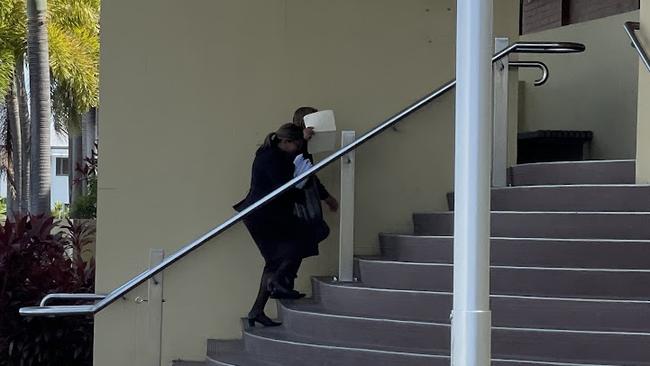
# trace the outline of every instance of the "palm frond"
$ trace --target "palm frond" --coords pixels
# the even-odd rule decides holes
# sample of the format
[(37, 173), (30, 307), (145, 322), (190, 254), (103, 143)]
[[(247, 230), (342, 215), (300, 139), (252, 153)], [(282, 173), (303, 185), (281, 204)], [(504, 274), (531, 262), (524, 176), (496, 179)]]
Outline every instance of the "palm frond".
[[(57, 131), (66, 131), (68, 126), (78, 125), (80, 116), (91, 108), (98, 105), (99, 22), (100, 0), (48, 0), (48, 25), (50, 60), (52, 101)], [(13, 74), (16, 55), (25, 55), (26, 45), (26, 10), (25, 0), (0, 0), (0, 96), (5, 95)]]
[(48, 28), (50, 47), (50, 66), (52, 74), (52, 103), (57, 131), (73, 130), (79, 126), (81, 114), (98, 105), (99, 26), (99, 0), (51, 0), (49, 10), (50, 21)]
[(15, 61), (14, 54), (8, 49), (4, 49), (0, 48), (0, 96), (4, 97), (9, 91), (10, 86), (13, 80), (14, 73)]
[(24, 0), (0, 0), (0, 96), (4, 96), (7, 92), (14, 73), (16, 55), (25, 50), (25, 26), (26, 22), (25, 5)]
[(97, 44), (96, 40), (91, 37), (86, 37), (82, 34), (73, 34), (61, 30), (55, 27), (50, 27), (49, 31), (50, 39), (50, 67), (54, 78), (59, 80), (59, 84), (66, 84), (71, 90), (80, 108), (89, 108), (96, 105), (96, 101), (98, 93), (98, 71)]
[(25, 37), (26, 37), (26, 10), (24, 0), (0, 0), (0, 49), (11, 49), (15, 53), (20, 52), (24, 52), (26, 45)]
[(80, 29), (85, 29), (89, 30), (94, 29), (98, 32), (99, 22), (99, 18), (100, 0), (51, 0), (48, 5), (48, 11), (50, 19), (50, 23), (55, 25), (62, 30), (73, 31)]

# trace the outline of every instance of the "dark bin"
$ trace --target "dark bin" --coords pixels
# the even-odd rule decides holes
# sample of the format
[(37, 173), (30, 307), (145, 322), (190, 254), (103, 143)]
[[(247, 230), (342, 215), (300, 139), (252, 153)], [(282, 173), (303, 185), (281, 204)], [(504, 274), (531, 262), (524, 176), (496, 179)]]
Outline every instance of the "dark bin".
[(563, 161), (576, 161), (585, 159), (584, 152), (584, 144), (591, 141), (593, 137), (593, 131), (576, 131), (554, 130), (540, 130), (536, 131), (518, 133), (518, 153), (517, 164), (540, 162)]

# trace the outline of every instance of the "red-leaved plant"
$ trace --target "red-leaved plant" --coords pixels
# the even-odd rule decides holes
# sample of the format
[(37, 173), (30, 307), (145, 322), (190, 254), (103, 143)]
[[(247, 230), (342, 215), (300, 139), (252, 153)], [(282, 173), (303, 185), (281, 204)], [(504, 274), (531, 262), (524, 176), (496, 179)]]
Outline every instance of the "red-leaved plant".
[(0, 366), (58, 365), (65, 366), (92, 365), (92, 350), (93, 326), (91, 317), (28, 318), (20, 316), (18, 312), (20, 307), (38, 305), (42, 297), (52, 292), (83, 293), (94, 293), (94, 260), (84, 261), (82, 255), (87, 244), (93, 240), (94, 229), (83, 223), (79, 224), (68, 221), (56, 231), (54, 218), (47, 216), (27, 216), (17, 217), (15, 222), (6, 221), (4, 225), (0, 225)]

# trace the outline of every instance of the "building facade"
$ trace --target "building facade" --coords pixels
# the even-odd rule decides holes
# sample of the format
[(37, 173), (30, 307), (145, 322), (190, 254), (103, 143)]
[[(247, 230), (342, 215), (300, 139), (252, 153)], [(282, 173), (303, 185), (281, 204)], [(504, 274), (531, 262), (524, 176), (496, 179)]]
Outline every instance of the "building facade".
[[(117, 0), (103, 3), (100, 84), (102, 135), (99, 184), (96, 292), (107, 293), (149, 267), (152, 248), (172, 253), (235, 214), (231, 207), (246, 194), (253, 154), (265, 135), (291, 119), (294, 108), (307, 105), (336, 111), (338, 128), (362, 133), (454, 77), (456, 33), (456, 1), (438, 0), (249, 0), (199, 1), (145, 0), (136, 2)], [(543, 59), (551, 67), (551, 78), (545, 87), (532, 88), (533, 74), (511, 70), (509, 95), (508, 159), (511, 166), (516, 162), (517, 132), (545, 129), (593, 130), (596, 136), (590, 148), (595, 159), (637, 159), (638, 165), (650, 159), (644, 140), (649, 119), (646, 103), (640, 102), (650, 86), (650, 80), (622, 31), (622, 20), (647, 20), (649, 8), (551, 30), (520, 36), (520, 0), (495, 0), (493, 36), (526, 41), (543, 40), (585, 42), (588, 52), (578, 55), (518, 56), (522, 59)], [(151, 313), (146, 285), (95, 315), (95, 366), (169, 364), (174, 360), (202, 360), (206, 354), (206, 339), (233, 339), (241, 337), (241, 320), (254, 298), (263, 261), (241, 223), (165, 271), (161, 334), (151, 334)], [(355, 254), (377, 255), (381, 247), (376, 233), (412, 231), (411, 213), (447, 210), (447, 193), (453, 190), (454, 124), (454, 95), (449, 93), (356, 151)], [(311, 293), (311, 277), (336, 274), (338, 254), (338, 216), (326, 213), (333, 234), (321, 246), (321, 256), (304, 261), (297, 289)], [(321, 180), (336, 196), (340, 192), (338, 170), (331, 167), (319, 173)], [(638, 168), (639, 182), (648, 181), (646, 168)], [(158, 338), (159, 355), (150, 344)], [(650, 40), (647, 28), (640, 33)]]

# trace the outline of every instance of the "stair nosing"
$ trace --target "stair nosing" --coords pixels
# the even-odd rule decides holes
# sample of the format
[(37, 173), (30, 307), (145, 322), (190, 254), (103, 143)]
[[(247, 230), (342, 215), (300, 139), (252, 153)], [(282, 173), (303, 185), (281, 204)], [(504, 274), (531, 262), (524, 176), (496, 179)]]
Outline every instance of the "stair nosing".
[[(451, 323), (445, 323), (421, 321), (402, 320), (392, 319), (339, 314), (331, 312), (318, 312), (296, 309), (281, 303), (281, 305), (286, 311), (332, 318), (350, 319), (377, 322), (385, 322), (401, 324), (407, 324), (433, 326), (437, 326), (451, 328)], [(583, 330), (562, 329), (554, 328), (509, 327), (496, 326), (491, 326), (491, 329), (510, 331), (540, 332), (547, 333), (574, 334), (614, 335), (650, 336), (650, 332), (609, 331)]]
[(240, 365), (233, 364), (225, 361), (221, 361), (214, 358), (213, 358), (208, 354), (206, 357), (206, 361), (217, 363), (227, 366), (238, 366)]
[[(334, 349), (341, 350), (356, 351), (370, 353), (386, 354), (419, 357), (436, 359), (437, 358), (449, 358), (449, 356), (431, 354), (400, 351), (393, 351), (378, 349), (364, 348), (350, 347), (326, 344), (318, 343), (307, 343), (307, 341), (277, 339), (267, 336), (258, 334), (254, 332), (246, 331), (247, 335), (255, 338), (269, 340), (271, 341), (295, 345), (300, 345), (315, 348)], [(311, 341), (317, 342), (319, 339), (308, 339)], [(308, 337), (302, 337), (306, 339)]]
[[(524, 214), (528, 215), (537, 214), (552, 214), (575, 215), (650, 215), (650, 211), (523, 211), (501, 210), (491, 210), (490, 213), (495, 214)], [(455, 211), (447, 210), (443, 211), (421, 212), (415, 212), (414, 215), (454, 215)]]
[[(513, 266), (491, 265), (490, 269), (502, 269), (525, 270), (559, 271), (582, 272), (599, 272), (622, 273), (650, 273), (650, 269), (629, 269), (607, 268), (590, 268), (568, 267), (550, 267), (528, 266)], [(453, 263), (420, 262), (412, 262), (392, 260), (382, 259), (371, 259), (360, 257), (355, 257), (355, 260), (366, 262), (370, 262), (384, 264), (392, 264), (412, 266), (437, 267), (453, 267)]]
[[(541, 242), (552, 241), (581, 242), (600, 242), (633, 243), (637, 242), (640, 243), (650, 243), (650, 240), (646, 239), (615, 239), (607, 238), (603, 239), (593, 238), (556, 238), (534, 237), (511, 237), (495, 236), (489, 238), (492, 240), (527, 241), (537, 241)], [(388, 233), (381, 233), (378, 235), (382, 236), (406, 238), (440, 239), (453, 239), (454, 235), (420, 235), (410, 234)]]
[[(302, 346), (307, 347), (325, 349), (342, 350), (381, 354), (387, 354), (403, 356), (410, 356), (434, 359), (449, 359), (451, 356), (432, 354), (397, 351), (392, 351), (377, 349), (350, 347), (330, 345), (319, 343), (306, 343), (306, 341), (276, 339), (271, 337), (250, 332), (246, 332), (248, 336), (269, 341)], [(574, 363), (529, 360), (507, 359), (498, 358), (491, 361), (525, 363), (532, 365), (540, 365), (571, 366), (616, 366), (612, 364)], [(313, 341), (317, 341), (315, 338)]]
[(591, 164), (606, 163), (629, 162), (635, 162), (635, 159), (612, 159), (608, 160), (589, 160), (567, 161), (540, 162), (517, 164), (511, 168), (528, 166), (547, 165), (551, 165), (574, 164)]
[[(218, 360), (219, 355), (218, 354), (214, 354), (208, 353), (206, 356), (206, 361), (217, 363), (227, 366), (241, 366), (243, 365), (239, 365), (226, 361)], [(277, 365), (277, 364), (267, 360), (258, 360), (270, 366), (272, 366)], [(579, 365), (582, 366), (584, 365)]]
[(568, 363), (564, 362), (542, 361), (521, 360), (513, 359), (492, 359), (491, 362), (515, 362), (518, 364), (542, 365), (565, 366), (619, 366), (612, 364), (597, 364), (587, 363), (589, 364), (581, 363)]
[(583, 183), (579, 184), (551, 184), (529, 185), (522, 185), (499, 187), (491, 187), (491, 190), (499, 190), (522, 189), (533, 189), (556, 188), (606, 188), (610, 187), (629, 188), (635, 187), (646, 188), (650, 187), (650, 184), (619, 183), (605, 184), (607, 183), (595, 183), (591, 184), (587, 183)]
[[(559, 301), (590, 302), (619, 303), (650, 304), (650, 300), (636, 300), (616, 299), (594, 298), (564, 297), (550, 297), (538, 296), (516, 295), (494, 294), (490, 294), (490, 298), (506, 298), (521, 299), (538, 300)], [(344, 282), (340, 282), (335, 284), (330, 282), (324, 281), (320, 279), (315, 279), (321, 284), (326, 286), (347, 288), (354, 289), (359, 289), (367, 291), (384, 292), (420, 293), (436, 295), (446, 295), (453, 296), (452, 292), (439, 291), (421, 290), (397, 289), (372, 287), (368, 286), (352, 286), (348, 285)]]

